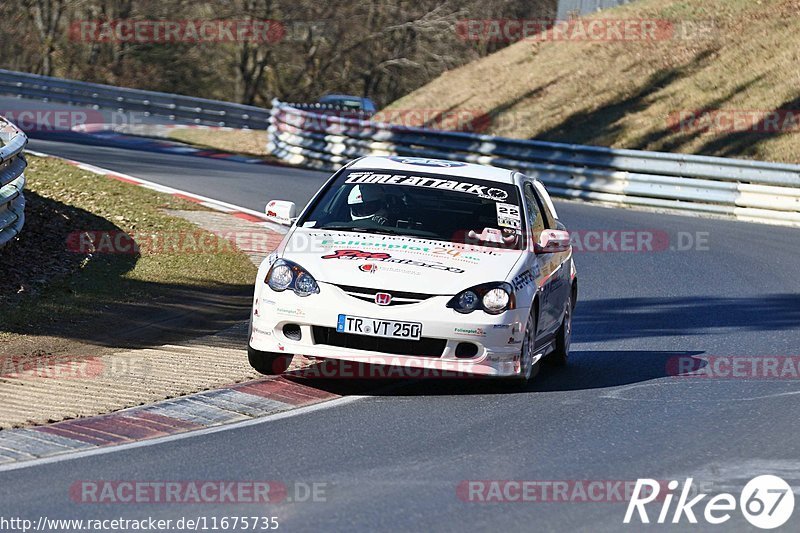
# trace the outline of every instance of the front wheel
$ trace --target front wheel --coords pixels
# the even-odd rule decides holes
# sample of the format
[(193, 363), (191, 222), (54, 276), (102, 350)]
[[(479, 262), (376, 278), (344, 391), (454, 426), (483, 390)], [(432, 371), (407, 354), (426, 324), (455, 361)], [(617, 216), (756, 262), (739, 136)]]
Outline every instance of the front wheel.
[(518, 385), (523, 386), (527, 385), (530, 380), (538, 374), (540, 367), (539, 362), (533, 363), (536, 337), (537, 319), (535, 316), (535, 305), (531, 310), (526, 325), (520, 356), (520, 373), (511, 379)]
[(572, 327), (572, 311), (573, 307), (571, 294), (567, 301), (564, 318), (557, 334), (555, 350), (545, 358), (551, 366), (563, 366), (567, 365), (571, 341)]
[(289, 366), (292, 360), (293, 356), (279, 353), (257, 351), (248, 345), (248, 357), (251, 367), (263, 375), (278, 375), (283, 373)]

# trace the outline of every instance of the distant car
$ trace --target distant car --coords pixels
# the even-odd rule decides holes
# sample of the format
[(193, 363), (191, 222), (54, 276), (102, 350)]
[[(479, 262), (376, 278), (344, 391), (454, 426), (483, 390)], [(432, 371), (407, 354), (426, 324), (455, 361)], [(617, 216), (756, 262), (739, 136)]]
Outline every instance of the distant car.
[(254, 369), (265, 374), (280, 373), (289, 365), (291, 354), (426, 369), (455, 369), (468, 375), (504, 377), (525, 383), (535, 374), (543, 357), (559, 365), (567, 363), (572, 329), (572, 312), (577, 298), (577, 280), (570, 239), (542, 183), (519, 172), (461, 162), (403, 157), (367, 157), (355, 160), (334, 174), (296, 219), (294, 202), (271, 200), (266, 209), (269, 219), (292, 226), (275, 252), (261, 264), (255, 288), (249, 335), (249, 360)]
[(369, 98), (338, 94), (329, 94), (319, 98), (319, 103), (331, 105), (347, 110), (358, 111), (371, 115), (377, 112), (377, 108), (374, 102)]

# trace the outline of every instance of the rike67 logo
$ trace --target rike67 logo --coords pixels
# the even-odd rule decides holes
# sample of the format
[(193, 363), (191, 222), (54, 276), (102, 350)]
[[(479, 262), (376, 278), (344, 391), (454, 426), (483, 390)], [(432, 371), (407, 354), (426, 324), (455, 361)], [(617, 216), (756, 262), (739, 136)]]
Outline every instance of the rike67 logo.
[[(675, 492), (679, 485), (678, 480), (673, 480), (666, 484), (667, 491), (661, 491), (664, 485), (653, 479), (638, 479), (627, 508), (623, 523), (628, 524), (635, 522), (634, 513), (638, 513), (638, 518), (641, 523), (651, 523), (646, 506), (652, 502), (657, 502), (654, 507), (661, 506), (655, 522), (659, 524), (671, 523), (678, 524), (685, 520), (690, 523), (697, 524), (699, 515), (709, 524), (718, 525), (729, 521), (737, 506), (737, 501), (734, 495), (727, 493), (720, 493), (706, 500), (709, 495), (703, 493), (692, 495), (693, 479), (687, 478), (679, 494)], [(793, 514), (795, 498), (791, 486), (781, 478), (773, 475), (761, 475), (749, 481), (742, 491), (738, 501), (740, 511), (749, 523), (759, 529), (775, 529), (785, 524)], [(673, 510), (672, 504), (676, 495), (678, 499)]]

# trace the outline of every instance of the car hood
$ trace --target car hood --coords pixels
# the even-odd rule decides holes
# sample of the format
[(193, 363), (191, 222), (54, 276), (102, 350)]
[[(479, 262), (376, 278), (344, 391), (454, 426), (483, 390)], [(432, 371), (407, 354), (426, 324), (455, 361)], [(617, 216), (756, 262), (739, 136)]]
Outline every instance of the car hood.
[(281, 256), (301, 265), (319, 281), (340, 285), (422, 293), (450, 295), (479, 283), (505, 280), (523, 253), (519, 250), (506, 250), (406, 237), (296, 228), (285, 242)]

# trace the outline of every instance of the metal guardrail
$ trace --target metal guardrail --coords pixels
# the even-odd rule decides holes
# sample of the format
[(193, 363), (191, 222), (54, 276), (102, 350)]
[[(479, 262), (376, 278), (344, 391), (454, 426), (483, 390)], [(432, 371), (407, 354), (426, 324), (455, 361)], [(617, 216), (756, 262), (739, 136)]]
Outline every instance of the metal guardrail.
[(0, 248), (17, 236), (22, 229), (25, 220), (24, 216), (25, 200), (23, 193), (25, 182), (24, 170), (27, 164), (23, 154), (23, 150), (27, 143), (27, 137), (13, 124), (0, 117)]
[(36, 98), (71, 104), (76, 104), (129, 112), (141, 112), (147, 114), (167, 117), (171, 120), (186, 120), (199, 124), (256, 129), (268, 129), (270, 114), (268, 109), (233, 103), (166, 93), (126, 88), (5, 70), (0, 69), (0, 94), (9, 94), (27, 98)]
[(284, 103), (284, 104), (296, 109), (304, 110), (309, 112), (348, 118), (367, 120), (374, 116), (374, 113), (356, 109), (345, 108), (338, 105), (321, 103), (291, 103)]
[(288, 163), (324, 170), (335, 170), (351, 159), (366, 155), (392, 155), (447, 159), (491, 165), (518, 170), (541, 180), (553, 195), (620, 205), (631, 205), (725, 216), (750, 221), (800, 226), (800, 165), (783, 164), (705, 156), (629, 150), (515, 139), (457, 132), (447, 132), (317, 114), (274, 100), (272, 105), (268, 152)]
[(559, 20), (567, 20), (570, 16), (581, 15), (588, 15), (598, 11), (615, 7), (619, 5), (630, 3), (633, 0), (559, 0), (557, 10), (556, 18)]

